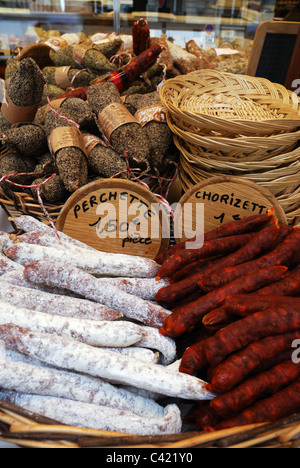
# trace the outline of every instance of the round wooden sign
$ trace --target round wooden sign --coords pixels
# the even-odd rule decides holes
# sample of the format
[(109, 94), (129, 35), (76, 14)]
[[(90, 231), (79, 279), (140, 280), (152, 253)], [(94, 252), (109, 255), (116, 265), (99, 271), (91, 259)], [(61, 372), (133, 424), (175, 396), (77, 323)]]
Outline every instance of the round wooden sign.
[(278, 218), (279, 224), (287, 224), (286, 216), (282, 208), (273, 194), (263, 187), (247, 179), (234, 177), (213, 177), (197, 184), (186, 192), (181, 198), (175, 212), (175, 227), (174, 231), (176, 243), (192, 238), (196, 235), (200, 235), (218, 227), (223, 224), (257, 214), (265, 213), (272, 208), (274, 209), (274, 215)]
[(106, 179), (92, 182), (76, 191), (67, 201), (61, 211), (56, 223), (57, 229), (86, 244), (100, 251), (115, 253), (121, 253), (146, 257), (153, 259), (162, 251), (168, 247), (170, 234), (168, 215), (158, 198), (147, 189), (137, 183), (121, 179)]

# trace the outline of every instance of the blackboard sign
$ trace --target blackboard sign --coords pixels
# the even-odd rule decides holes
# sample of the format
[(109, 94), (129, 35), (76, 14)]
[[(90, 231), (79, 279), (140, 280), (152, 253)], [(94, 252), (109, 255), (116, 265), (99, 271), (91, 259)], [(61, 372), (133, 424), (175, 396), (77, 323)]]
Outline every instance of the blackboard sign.
[(261, 77), (282, 85), (293, 91), (292, 85), (293, 79), (299, 78), (299, 45), (300, 23), (279, 21), (267, 21), (260, 24), (257, 29), (248, 65), (247, 74), (251, 76)]

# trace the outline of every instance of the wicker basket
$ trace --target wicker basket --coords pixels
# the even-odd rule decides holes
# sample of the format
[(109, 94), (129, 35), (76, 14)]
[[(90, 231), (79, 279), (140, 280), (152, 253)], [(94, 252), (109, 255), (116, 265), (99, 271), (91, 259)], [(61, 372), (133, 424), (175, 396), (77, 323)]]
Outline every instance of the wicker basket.
[(216, 132), (223, 136), (266, 136), (295, 131), (300, 128), (300, 110), (298, 96), (281, 85), (273, 83), (265, 79), (227, 73), (221, 73), (215, 70), (205, 69), (171, 79), (165, 82), (160, 91), (161, 100), (180, 129), (193, 134), (196, 139), (200, 132), (208, 134)]
[[(12, 190), (12, 186), (7, 182), (3, 181), (0, 185), (0, 205), (7, 214), (9, 218), (14, 218), (23, 215), (30, 215), (36, 218), (40, 221), (48, 225), (52, 222), (55, 224), (65, 203), (52, 204), (43, 201), (43, 207), (29, 192), (29, 190), (20, 191)], [(154, 176), (145, 177), (143, 181), (153, 193), (163, 197), (167, 197), (168, 192), (177, 172), (177, 163), (173, 164), (171, 161), (160, 177)], [(0, 155), (7, 150), (4, 148), (0, 151)]]
[[(161, 98), (168, 111), (167, 115), (168, 123), (174, 134), (174, 142), (180, 153), (179, 178), (185, 192), (197, 183), (211, 177), (220, 176), (230, 176), (243, 177), (264, 186), (275, 196), (285, 212), (289, 223), (297, 226), (300, 221), (300, 150), (299, 146), (300, 128), (299, 100), (295, 94), (278, 85), (262, 79), (217, 72), (213, 70), (203, 70), (166, 81), (161, 90)], [(231, 108), (219, 105), (223, 95), (227, 104), (232, 103)], [(238, 101), (242, 105), (233, 107)], [(273, 112), (274, 118), (270, 119)]]
[(114, 449), (123, 448), (135, 448), (139, 449), (148, 448), (166, 450), (182, 448), (292, 448), (300, 446), (299, 436), (300, 432), (300, 414), (294, 414), (273, 422), (256, 424), (211, 432), (189, 432), (178, 434), (151, 436), (141, 436), (63, 425), (44, 417), (5, 402), (0, 402), (0, 425), (1, 429), (0, 440), (22, 447), (33, 448), (110, 448)]

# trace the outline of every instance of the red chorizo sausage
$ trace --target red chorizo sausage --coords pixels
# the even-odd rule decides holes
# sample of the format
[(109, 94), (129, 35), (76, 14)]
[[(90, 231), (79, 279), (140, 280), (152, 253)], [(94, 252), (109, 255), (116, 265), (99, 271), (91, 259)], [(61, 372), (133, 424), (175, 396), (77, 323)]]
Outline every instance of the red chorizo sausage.
[[(224, 267), (219, 269), (204, 277), (201, 282), (200, 286), (205, 292), (220, 287), (225, 284), (236, 279), (244, 274), (251, 273), (256, 269), (274, 265), (282, 265), (289, 266), (296, 253), (300, 250), (300, 230), (295, 228), (291, 231), (291, 226), (283, 226), (280, 230), (279, 238), (276, 247), (269, 252), (262, 256), (253, 260), (249, 259), (244, 262), (239, 262), (235, 264), (232, 262), (225, 262)], [(253, 241), (253, 238), (245, 247)]]
[(228, 313), (238, 315), (236, 316), (245, 317), (253, 313), (264, 310), (268, 308), (281, 306), (288, 305), (293, 305), (300, 309), (300, 298), (291, 296), (278, 296), (274, 297), (273, 295), (258, 295), (255, 293), (247, 295), (240, 295), (230, 296), (226, 298), (224, 303), (224, 307)]
[(299, 306), (286, 304), (254, 313), (240, 320), (236, 321), (217, 331), (215, 335), (206, 340), (205, 349), (206, 358), (212, 367), (216, 367), (221, 362), (229, 355), (245, 346), (266, 336), (271, 336), (283, 333), (300, 328), (300, 319)]
[(211, 371), (209, 389), (221, 394), (231, 391), (235, 387), (239, 384), (265, 360), (269, 359), (286, 350), (291, 349), (293, 341), (300, 338), (300, 330), (295, 330), (295, 331), (273, 336), (268, 336), (257, 341), (251, 343), (247, 346), (239, 351), (231, 355)]
[[(253, 232), (259, 229), (273, 218), (274, 214), (272, 210), (269, 210), (268, 213), (261, 214), (248, 217), (238, 220), (226, 223), (204, 234), (204, 242), (215, 239), (224, 237), (228, 237), (241, 234)], [(179, 243), (172, 246), (166, 251), (157, 256), (155, 259), (157, 263), (161, 264), (171, 256), (179, 251), (187, 248), (186, 243), (190, 241), (194, 242), (196, 240), (196, 236), (189, 240)]]
[(218, 396), (210, 402), (210, 407), (222, 418), (229, 418), (234, 414), (240, 412), (251, 405), (260, 398), (266, 395), (270, 395), (275, 393), (296, 380), (300, 377), (300, 368), (299, 364), (293, 363), (291, 359), (289, 359), (253, 377), (249, 378), (227, 393)]
[(199, 248), (184, 249), (167, 259), (161, 266), (157, 275), (157, 279), (166, 278), (173, 275), (178, 270), (191, 262), (201, 259), (205, 259), (225, 254), (238, 250), (241, 246), (246, 244), (251, 239), (251, 234), (243, 234), (241, 235), (228, 237), (204, 242), (204, 244)]
[(215, 430), (219, 430), (237, 426), (241, 426), (253, 423), (258, 423), (263, 422), (274, 421), (278, 419), (292, 414), (300, 410), (300, 380), (297, 381), (269, 397), (259, 401), (250, 407), (244, 410), (243, 412), (231, 419), (223, 421), (215, 426)]
[(174, 337), (181, 335), (192, 327), (197, 323), (202, 320), (205, 315), (212, 310), (221, 306), (228, 295), (232, 294), (253, 292), (263, 286), (279, 280), (288, 268), (281, 266), (277, 266), (258, 270), (250, 275), (244, 276), (214, 291), (212, 291), (187, 305), (180, 308), (173, 312), (164, 322), (160, 332), (164, 335)]

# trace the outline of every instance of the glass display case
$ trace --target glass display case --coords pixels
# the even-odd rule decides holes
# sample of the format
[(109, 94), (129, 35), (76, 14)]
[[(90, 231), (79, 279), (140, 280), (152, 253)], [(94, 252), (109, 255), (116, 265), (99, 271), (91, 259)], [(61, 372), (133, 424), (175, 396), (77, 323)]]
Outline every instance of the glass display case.
[(290, 2), (278, 1), (277, 8), (275, 0), (250, 1), (246, 0), (216, 0), (212, 1), (204, 0), (22, 0), (18, 1), (0, 1), (1, 35), (1, 50), (7, 50), (23, 41), (27, 42), (38, 35), (42, 37), (54, 31), (60, 31), (61, 34), (69, 32), (82, 32), (87, 35), (97, 32), (129, 32), (132, 24), (138, 17), (145, 17), (149, 22), (153, 35), (159, 36), (163, 33), (175, 39), (179, 44), (192, 37), (197, 37), (198, 41), (205, 47), (222, 42), (236, 42), (240, 44), (243, 38), (251, 38), (257, 26), (261, 21), (273, 19), (276, 13), (287, 15), (297, 2)]
[(290, 1), (272, 0), (253, 1), (249, 0), (87, 0), (10, 0), (0, 2), (0, 58), (2, 66), (6, 59), (16, 47), (43, 41), (50, 37), (67, 33), (77, 33), (86, 37), (99, 32), (104, 33), (130, 34), (133, 23), (142, 16), (147, 19), (153, 37), (159, 37), (163, 34), (182, 47), (189, 39), (194, 39), (202, 49), (223, 47), (234, 48), (249, 52), (258, 24), (265, 20), (282, 19), (292, 13), (300, 3), (295, 0)]

